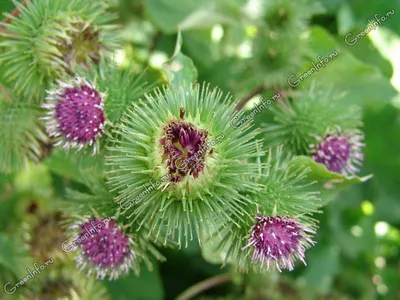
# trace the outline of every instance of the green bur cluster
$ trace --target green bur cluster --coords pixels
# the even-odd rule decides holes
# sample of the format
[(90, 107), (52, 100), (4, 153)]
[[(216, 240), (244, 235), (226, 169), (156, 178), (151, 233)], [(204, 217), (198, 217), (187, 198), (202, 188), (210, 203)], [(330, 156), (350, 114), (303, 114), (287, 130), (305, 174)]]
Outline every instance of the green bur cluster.
[(109, 24), (116, 17), (107, 11), (107, 5), (102, 1), (93, 1), (89, 2), (81, 0), (64, 1), (56, 0), (41, 0), (37, 1), (27, 1), (26, 7), (18, 2), (14, 2), (20, 12), (19, 16), (9, 15), (11, 22), (4, 25), (5, 30), (0, 34), (2, 51), (0, 60), (6, 68), (4, 78), (13, 85), (17, 95), (21, 95), (25, 100), (39, 102), (43, 95), (44, 89), (64, 75), (74, 73), (77, 66), (87, 65), (92, 62), (98, 62), (100, 57), (118, 45), (118, 39), (114, 32), (117, 26)]
[[(256, 74), (260, 74), (261, 81), (259, 84), (270, 86), (285, 87), (287, 83), (287, 79), (293, 72), (297, 72), (305, 62), (308, 48), (308, 43), (306, 37), (307, 25), (312, 15), (318, 11), (318, 7), (310, 4), (308, 0), (302, 1), (279, 0), (277, 1), (263, 1), (261, 9), (261, 15), (257, 27), (257, 34), (253, 43), (253, 51), (254, 56), (251, 61)], [(268, 69), (268, 72), (263, 71)]]

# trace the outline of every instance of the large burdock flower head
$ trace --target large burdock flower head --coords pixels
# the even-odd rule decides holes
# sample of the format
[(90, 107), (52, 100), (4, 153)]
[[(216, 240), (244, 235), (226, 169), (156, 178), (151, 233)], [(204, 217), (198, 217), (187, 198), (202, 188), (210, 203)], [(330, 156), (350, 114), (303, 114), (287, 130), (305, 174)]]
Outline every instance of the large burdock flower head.
[(48, 91), (47, 102), (41, 106), (48, 110), (47, 116), (42, 119), (46, 119), (46, 129), (49, 136), (55, 138), (55, 146), (63, 145), (65, 149), (74, 148), (78, 148), (79, 150), (88, 145), (93, 147), (93, 153), (98, 152), (98, 140), (105, 130), (106, 118), (104, 110), (104, 104), (105, 94), (98, 91), (95, 86), (81, 77), (77, 77), (70, 83), (65, 83), (58, 80), (58, 87)]
[(92, 272), (96, 272), (96, 278), (103, 280), (107, 275), (111, 281), (116, 279), (122, 274), (128, 274), (135, 256), (133, 249), (133, 241), (129, 237), (125, 235), (121, 228), (117, 225), (114, 219), (106, 218), (102, 219), (101, 218), (88, 218), (83, 222), (79, 222), (71, 228), (79, 229), (74, 243), (81, 247), (81, 253), (75, 258), (81, 271), (87, 267), (89, 276)]
[(362, 143), (364, 136), (360, 130), (355, 130), (344, 132), (338, 126), (336, 129), (326, 134), (323, 138), (319, 137), (316, 137), (317, 143), (311, 145), (311, 155), (314, 161), (324, 164), (329, 171), (346, 175), (354, 175), (360, 171), (358, 167), (362, 165), (363, 158), (362, 147), (366, 145)]
[(243, 177), (243, 174), (252, 174), (255, 170), (255, 164), (246, 161), (250, 158), (257, 156), (257, 144), (254, 139), (256, 132), (249, 130), (251, 123), (246, 123), (239, 129), (235, 129), (231, 124), (236, 112), (234, 103), (217, 89), (212, 89), (205, 85), (198, 85), (193, 86), (167, 87), (150, 95), (146, 95), (146, 100), (127, 112), (116, 133), (121, 137), (114, 147), (110, 147), (111, 153), (105, 160), (108, 167), (108, 178), (118, 195), (116, 199), (123, 213), (128, 217), (150, 226), (150, 231), (160, 232), (166, 230), (166, 236), (172, 236), (181, 246), (183, 237), (186, 243), (193, 238), (195, 229), (201, 243), (202, 232), (208, 232), (215, 219), (230, 221), (232, 215), (246, 215), (246, 205), (251, 201), (238, 192), (244, 188), (256, 189), (257, 185)]
[(306, 265), (304, 258), (306, 248), (314, 244), (309, 234), (315, 234), (313, 230), (304, 226), (296, 220), (290, 217), (281, 217), (277, 216), (273, 217), (266, 217), (256, 216), (256, 223), (251, 229), (251, 236), (248, 245), (243, 249), (252, 248), (253, 253), (251, 258), (256, 262), (261, 262), (261, 265), (266, 265), (268, 270), (271, 266), (277, 268), (280, 272), (282, 268), (292, 270), (296, 259), (300, 260)]

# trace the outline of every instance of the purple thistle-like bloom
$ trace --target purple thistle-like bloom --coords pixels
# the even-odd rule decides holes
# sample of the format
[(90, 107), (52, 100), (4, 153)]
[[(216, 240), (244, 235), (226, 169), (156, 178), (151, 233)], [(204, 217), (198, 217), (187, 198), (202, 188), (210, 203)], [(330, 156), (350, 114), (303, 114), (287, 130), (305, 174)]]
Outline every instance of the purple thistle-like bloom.
[(163, 156), (164, 159), (167, 163), (169, 178), (171, 182), (180, 182), (187, 175), (192, 175), (195, 179), (203, 171), (206, 152), (207, 146), (207, 140), (208, 132), (204, 130), (196, 128), (193, 124), (177, 120), (174, 120), (165, 127), (164, 135), (160, 141), (164, 151)]
[(355, 166), (361, 166), (363, 159), (363, 153), (361, 152), (361, 148), (366, 145), (361, 142), (364, 137), (360, 131), (356, 130), (343, 133), (338, 127), (336, 130), (329, 133), (323, 138), (317, 137), (318, 143), (317, 145), (311, 145), (311, 154), (314, 161), (324, 164), (329, 171), (342, 174), (347, 176), (356, 174), (360, 170)]
[(123, 232), (113, 219), (104, 219), (92, 218), (85, 222), (80, 222), (71, 228), (77, 228), (79, 232), (75, 240), (79, 245), (82, 251), (80, 255), (75, 258), (81, 271), (88, 266), (88, 277), (94, 270), (97, 274), (95, 278), (103, 280), (108, 275), (110, 280), (117, 279), (121, 273), (128, 274), (136, 255), (132, 249), (133, 241), (127, 236)]
[(106, 119), (104, 111), (104, 102), (105, 94), (98, 92), (94, 86), (86, 81), (84, 78), (78, 77), (69, 84), (58, 81), (60, 88), (48, 91), (47, 103), (42, 106), (48, 110), (47, 116), (43, 118), (47, 121), (46, 128), (48, 135), (56, 139), (55, 146), (63, 144), (65, 149), (74, 148), (82, 149), (86, 145), (94, 145), (94, 154), (97, 150), (96, 141), (101, 136), (105, 129)]
[(313, 230), (306, 227), (294, 219), (287, 217), (266, 217), (256, 216), (257, 223), (251, 228), (251, 236), (248, 244), (243, 250), (249, 247), (253, 248), (252, 260), (256, 262), (261, 262), (262, 265), (267, 264), (267, 270), (270, 266), (271, 260), (276, 262), (272, 266), (277, 268), (280, 272), (282, 267), (293, 271), (295, 259), (299, 259), (306, 265), (304, 258), (305, 250), (312, 245), (315, 245), (308, 233), (315, 233)]

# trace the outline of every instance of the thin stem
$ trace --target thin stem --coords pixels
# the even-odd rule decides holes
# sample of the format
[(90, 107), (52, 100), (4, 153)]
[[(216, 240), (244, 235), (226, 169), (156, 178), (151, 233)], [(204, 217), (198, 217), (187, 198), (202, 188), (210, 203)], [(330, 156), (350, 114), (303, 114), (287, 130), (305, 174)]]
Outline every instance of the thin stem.
[(154, 49), (155, 51), (157, 47), (162, 36), (162, 32), (161, 31), (157, 31), (154, 36), (151, 43), (149, 50), (149, 52), (150, 54), (154, 52)]
[(199, 282), (192, 286), (187, 289), (179, 295), (176, 299), (177, 300), (189, 300), (203, 292), (209, 289), (227, 282), (231, 281), (233, 278), (233, 276), (229, 274), (221, 274), (223, 275), (218, 275)]
[(0, 90), (3, 96), (4, 100), (10, 103), (13, 103), (13, 101), (9, 94), (8, 93), (4, 85), (2, 84), (0, 84)]
[(255, 96), (262, 93), (266, 90), (266, 87), (264, 85), (260, 85), (262, 86), (259, 86), (249, 93), (244, 96), (238, 103), (236, 107), (236, 108), (238, 111), (242, 109), (249, 100)]

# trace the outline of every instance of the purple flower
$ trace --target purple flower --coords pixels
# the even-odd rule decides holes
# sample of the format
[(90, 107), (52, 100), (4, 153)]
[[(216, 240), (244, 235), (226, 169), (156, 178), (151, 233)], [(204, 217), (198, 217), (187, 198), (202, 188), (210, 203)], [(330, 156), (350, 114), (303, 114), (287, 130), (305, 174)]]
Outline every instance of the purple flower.
[(316, 137), (318, 141), (318, 145), (311, 145), (311, 154), (314, 161), (324, 164), (329, 171), (342, 174), (347, 176), (356, 174), (360, 170), (355, 166), (361, 166), (363, 159), (363, 153), (361, 152), (361, 148), (366, 145), (361, 142), (364, 138), (363, 133), (357, 130), (346, 132), (341, 132), (340, 127), (329, 133), (323, 138)]
[(251, 236), (248, 244), (243, 250), (249, 247), (253, 248), (252, 260), (256, 262), (261, 262), (262, 265), (267, 264), (267, 270), (270, 266), (271, 260), (275, 262), (274, 266), (280, 271), (282, 267), (293, 271), (295, 259), (299, 259), (306, 265), (304, 258), (305, 249), (314, 244), (310, 237), (307, 233), (315, 233), (314, 231), (306, 227), (294, 219), (287, 217), (266, 217), (256, 216), (257, 223), (251, 228)]
[(88, 221), (81, 223), (81, 222), (74, 226), (79, 232), (75, 240), (82, 250), (80, 255), (76, 259), (81, 271), (88, 266), (88, 276), (94, 271), (97, 273), (96, 279), (103, 279), (108, 275), (110, 280), (118, 278), (121, 273), (128, 274), (133, 262), (135, 258), (135, 254), (132, 249), (133, 241), (125, 235), (113, 219), (104, 219), (92, 218)]
[(164, 134), (160, 142), (163, 147), (163, 157), (167, 163), (169, 177), (171, 182), (179, 182), (187, 175), (192, 175), (195, 179), (203, 170), (205, 157), (207, 150), (207, 138), (208, 132), (204, 130), (196, 128), (195, 126), (189, 123), (177, 120), (174, 120), (165, 127)]
[(55, 146), (63, 144), (65, 149), (74, 148), (82, 149), (86, 145), (94, 145), (94, 154), (98, 150), (96, 144), (97, 139), (103, 134), (106, 121), (104, 110), (104, 101), (105, 95), (97, 91), (95, 87), (82, 78), (78, 77), (70, 85), (59, 81), (59, 88), (48, 91), (47, 103), (42, 106), (48, 110), (47, 116), (43, 118), (47, 121), (46, 126), (46, 130), (50, 137), (54, 137), (56, 140)]

